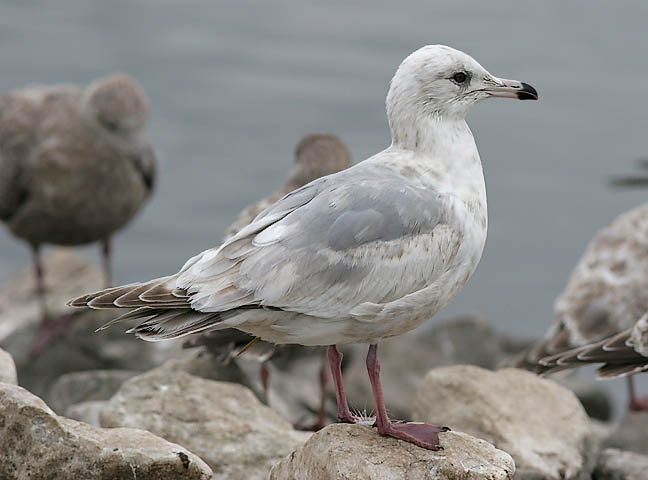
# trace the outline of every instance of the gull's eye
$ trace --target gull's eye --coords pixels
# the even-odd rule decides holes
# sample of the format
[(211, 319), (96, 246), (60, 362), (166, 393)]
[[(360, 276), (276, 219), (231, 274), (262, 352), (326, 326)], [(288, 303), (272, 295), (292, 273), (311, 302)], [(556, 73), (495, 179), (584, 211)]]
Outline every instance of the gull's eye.
[(113, 133), (117, 132), (119, 130), (119, 126), (117, 122), (111, 119), (107, 118), (103, 116), (99, 116), (99, 122), (109, 131)]
[(460, 84), (464, 83), (467, 79), (468, 77), (466, 73), (462, 72), (458, 72), (454, 74), (452, 78), (456, 83)]

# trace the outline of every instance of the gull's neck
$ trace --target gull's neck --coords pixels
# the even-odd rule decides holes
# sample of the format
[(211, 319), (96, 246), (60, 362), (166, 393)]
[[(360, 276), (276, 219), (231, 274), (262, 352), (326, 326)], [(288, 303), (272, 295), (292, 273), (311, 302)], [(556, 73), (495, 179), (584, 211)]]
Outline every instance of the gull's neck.
[(398, 122), (390, 122), (392, 137), (391, 149), (404, 150), (411, 152), (422, 170), (437, 178), (441, 177), (454, 184), (467, 183), (477, 186), (484, 183), (480, 158), (471, 131), (463, 118), (448, 118), (431, 116), (426, 118), (405, 118)]

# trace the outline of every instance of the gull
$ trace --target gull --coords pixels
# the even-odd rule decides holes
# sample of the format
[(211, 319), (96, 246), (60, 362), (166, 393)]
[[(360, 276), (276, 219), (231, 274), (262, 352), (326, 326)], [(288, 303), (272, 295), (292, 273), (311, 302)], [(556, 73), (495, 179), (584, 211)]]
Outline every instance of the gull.
[(367, 367), (375, 402), (377, 432), (432, 450), (440, 449), (439, 434), (448, 427), (390, 421), (383, 399), (377, 354), (377, 342), (413, 330), (439, 311), (458, 293), (476, 269), (486, 241), (487, 225), (486, 193), (480, 157), (465, 117), (475, 104), (489, 97), (537, 99), (537, 91), (528, 84), (494, 77), (467, 54), (443, 45), (428, 45), (414, 52), (402, 62), (391, 82), (385, 103), (392, 141), (390, 147), (344, 171), (315, 180), (281, 198), (225, 243), (194, 256), (175, 274), (145, 282), (100, 291), (69, 301), (69, 305), (96, 308), (136, 308), (106, 325), (132, 318), (142, 322), (128, 331), (146, 340), (163, 340), (208, 330), (235, 328), (271, 343), (329, 347), (327, 351), (335, 388), (340, 422), (359, 421), (349, 410), (342, 382), (339, 344), (368, 343)]
[[(597, 371), (597, 377), (602, 379), (626, 377), (630, 380), (634, 374), (648, 371), (648, 314), (644, 314), (633, 327), (611, 336), (600, 341), (591, 343), (540, 359), (540, 373), (546, 374), (587, 364), (603, 364)], [(634, 393), (633, 385), (629, 381), (630, 406), (631, 410), (648, 410), (648, 397), (637, 398)]]
[(149, 143), (143, 138), (142, 131), (148, 116), (148, 102), (142, 88), (134, 78), (124, 74), (116, 74), (94, 81), (85, 88), (74, 85), (34, 85), (8, 92), (0, 98), (0, 217), (11, 233), (29, 243), (33, 253), (33, 261), (43, 327), (48, 324), (45, 302), (44, 274), (39, 251), (44, 243), (68, 246), (101, 241), (107, 285), (111, 284), (110, 265), (110, 240), (114, 232), (126, 225), (138, 211), (151, 192), (155, 171), (155, 158)]
[[(351, 166), (352, 162), (351, 154), (344, 142), (335, 135), (322, 133), (311, 133), (303, 137), (295, 146), (295, 164), (282, 186), (273, 193), (243, 210), (226, 230), (224, 241), (227, 241), (255, 219), (258, 214), (292, 191), (321, 177), (341, 171)], [(260, 363), (260, 378), (263, 392), (267, 400), (270, 374), (267, 364), (278, 353), (273, 343), (261, 341), (239, 330), (233, 328), (212, 331), (194, 336), (183, 345), (187, 347), (204, 346), (222, 362), (227, 363), (244, 352)], [(325, 413), (326, 385), (328, 381), (326, 361), (323, 361), (319, 376), (321, 390), (318, 420), (312, 425), (299, 425), (309, 430), (317, 430), (325, 425)], [(304, 347), (294, 345), (281, 349), (281, 358), (287, 363), (303, 356), (306, 352)]]
[(335, 135), (323, 133), (312, 133), (304, 136), (297, 144), (295, 148), (295, 164), (288, 177), (281, 187), (273, 193), (243, 210), (226, 230), (224, 240), (228, 240), (253, 221), (257, 215), (287, 194), (321, 177), (336, 173), (351, 166), (352, 162), (351, 154), (344, 142)]
[[(577, 363), (572, 356), (572, 348), (608, 341), (607, 337), (614, 336), (616, 346), (616, 335), (633, 327), (648, 310), (648, 254), (648, 204), (644, 204), (620, 215), (595, 235), (574, 269), (566, 287), (554, 304), (554, 316), (551, 326), (543, 339), (531, 348), (518, 365), (539, 372), (544, 372), (559, 359), (563, 363), (567, 361)], [(628, 379), (629, 408), (633, 410), (648, 410), (648, 399), (637, 398), (631, 376), (624, 372)], [(603, 369), (603, 376), (609, 376), (607, 370)]]

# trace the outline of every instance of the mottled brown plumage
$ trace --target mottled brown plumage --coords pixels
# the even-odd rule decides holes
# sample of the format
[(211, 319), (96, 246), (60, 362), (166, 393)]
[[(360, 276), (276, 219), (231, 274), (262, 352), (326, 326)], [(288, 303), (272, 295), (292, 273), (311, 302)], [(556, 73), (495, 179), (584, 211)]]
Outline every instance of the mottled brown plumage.
[(305, 135), (295, 147), (295, 164), (284, 183), (279, 189), (263, 199), (249, 206), (239, 214), (232, 224), (226, 230), (224, 240), (229, 239), (250, 223), (259, 213), (288, 193), (321, 177), (332, 174), (350, 167), (352, 163), (351, 153), (343, 142), (336, 135), (317, 133)]
[(148, 113), (148, 102), (141, 86), (130, 75), (116, 74), (94, 81), (85, 88), (75, 85), (31, 86), (8, 92), (0, 98), (0, 218), (14, 235), (28, 242), (33, 249), (38, 294), (44, 296), (42, 268), (38, 252), (42, 244), (77, 245), (102, 241), (107, 283), (110, 283), (109, 259), (111, 235), (132, 219), (150, 194), (155, 178), (155, 159), (152, 148), (142, 135)]
[(142, 136), (148, 108), (144, 92), (133, 78), (119, 74), (95, 81), (85, 89), (72, 85), (34, 86), (5, 93), (0, 102), (0, 216), (13, 234), (35, 246), (45, 243), (64, 245), (77, 245), (105, 239), (132, 219), (150, 193), (155, 173), (155, 160), (151, 147)]
[[(555, 316), (552, 324), (544, 339), (538, 342), (516, 365), (541, 373), (547, 373), (588, 363), (605, 363), (598, 375), (606, 377), (622, 376), (633, 372), (635, 364), (644, 362), (640, 355), (624, 344), (634, 326), (648, 311), (648, 204), (644, 204), (621, 215), (595, 235), (574, 270), (566, 288), (556, 301), (554, 307)], [(631, 388), (631, 405), (637, 401)]]

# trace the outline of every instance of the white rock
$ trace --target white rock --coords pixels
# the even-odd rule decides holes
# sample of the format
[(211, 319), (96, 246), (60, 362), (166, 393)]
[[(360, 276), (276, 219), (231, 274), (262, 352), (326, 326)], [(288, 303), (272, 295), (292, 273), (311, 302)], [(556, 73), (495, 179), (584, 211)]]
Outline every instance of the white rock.
[(17, 384), (17, 373), (15, 364), (13, 358), (9, 353), (4, 350), (0, 348), (0, 382), (10, 383), (13, 384)]
[(648, 476), (648, 456), (642, 455), (637, 453), (610, 448), (603, 451), (600, 456), (593, 477), (597, 480), (645, 480)]
[(445, 425), (484, 439), (499, 448), (508, 452), (515, 460), (518, 472), (516, 478), (569, 479), (589, 478), (598, 448), (597, 438), (590, 425), (589, 420), (580, 402), (572, 392), (550, 380), (542, 379), (531, 373), (515, 369), (505, 369), (495, 372), (472, 366), (453, 366), (435, 369), (428, 372), (416, 397), (413, 415), (414, 420)]
[(124, 383), (117, 394), (109, 401), (100, 414), (101, 425), (105, 427), (125, 426), (145, 429), (170, 441), (182, 445), (201, 456), (213, 469), (215, 479), (266, 479), (271, 467), (292, 450), (308, 438), (309, 434), (295, 431), (289, 423), (272, 410), (260, 403), (250, 390), (237, 384), (207, 380), (181, 372), (161, 368), (131, 379)]
[(56, 415), (42, 400), (20, 387), (0, 382), (0, 449), (2, 456), (0, 463), (0, 479), (73, 479), (96, 480), (130, 478), (141, 480), (210, 479), (212, 472), (204, 462), (185, 448), (168, 442), (145, 431), (125, 428), (115, 429), (100, 429)]
[(396, 439), (379, 436), (374, 428), (364, 425), (333, 424), (316, 433), (302, 446), (288, 456), (272, 469), (270, 480), (294, 479), (299, 480), (336, 480), (340, 479), (367, 480), (400, 480), (405, 479), (428, 480), (489, 480), (512, 479), (515, 471), (515, 465), (510, 455), (481, 440), (459, 432), (441, 433), (440, 440), (445, 449), (438, 451), (430, 451)]

